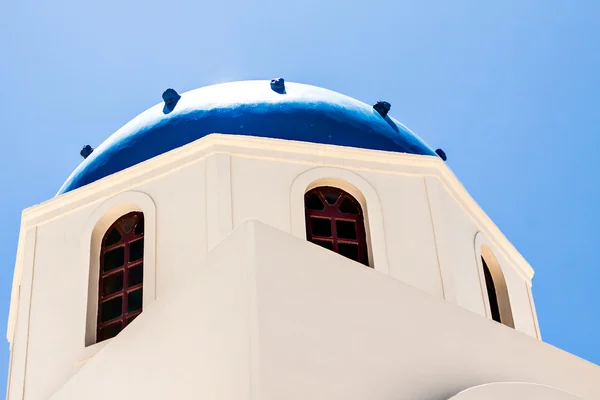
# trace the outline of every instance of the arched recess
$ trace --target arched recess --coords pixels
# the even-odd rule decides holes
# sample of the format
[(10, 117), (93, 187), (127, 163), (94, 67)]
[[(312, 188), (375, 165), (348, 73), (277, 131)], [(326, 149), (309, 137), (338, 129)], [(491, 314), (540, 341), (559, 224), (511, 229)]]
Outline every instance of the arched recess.
[(306, 240), (306, 233), (304, 199), (305, 193), (316, 187), (323, 186), (337, 187), (352, 195), (360, 204), (364, 214), (365, 229), (369, 256), (369, 265), (375, 269), (389, 275), (389, 270), (386, 249), (385, 235), (382, 211), (379, 197), (371, 184), (359, 175), (351, 171), (333, 167), (317, 167), (306, 171), (297, 176), (293, 182), (290, 190), (291, 212), (291, 234)]
[(475, 241), (475, 250), (481, 289), (487, 316), (509, 327), (515, 328), (511, 304), (506, 281), (502, 268), (483, 233), (479, 232), (476, 236)]
[(100, 268), (100, 256), (102, 240), (108, 228), (118, 219), (122, 216), (132, 212), (142, 212), (144, 216), (144, 247), (143, 284), (144, 288), (143, 303), (143, 310), (156, 299), (156, 208), (152, 199), (146, 193), (130, 191), (118, 194), (99, 205), (85, 223), (81, 236), (82, 240), (82, 264), (87, 265), (89, 273), (85, 296), (87, 300), (85, 336), (85, 346), (96, 344), (96, 330), (98, 306), (98, 288)]

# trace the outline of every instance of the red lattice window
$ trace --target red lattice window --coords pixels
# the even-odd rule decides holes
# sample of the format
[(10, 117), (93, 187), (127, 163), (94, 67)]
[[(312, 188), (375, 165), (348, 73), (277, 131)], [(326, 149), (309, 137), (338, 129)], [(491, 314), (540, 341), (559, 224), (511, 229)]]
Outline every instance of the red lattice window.
[(318, 187), (305, 194), (305, 210), (307, 239), (312, 242), (365, 265), (369, 266), (364, 220), (363, 213), (360, 205), (356, 199), (346, 192), (338, 188), (330, 187)]
[(143, 286), (144, 215), (140, 212), (132, 212), (121, 217), (108, 229), (102, 241), (101, 249), (97, 330), (97, 342), (114, 337), (142, 312)]

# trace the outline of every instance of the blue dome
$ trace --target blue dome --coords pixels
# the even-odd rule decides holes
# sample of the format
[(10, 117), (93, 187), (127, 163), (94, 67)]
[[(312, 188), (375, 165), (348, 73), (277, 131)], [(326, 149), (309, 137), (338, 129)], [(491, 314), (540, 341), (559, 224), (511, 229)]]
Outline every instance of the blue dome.
[(308, 85), (285, 82), (285, 92), (280, 94), (272, 89), (269, 81), (242, 81), (221, 84), (205, 87), (184, 93), (173, 108), (161, 103), (140, 114), (112, 135), (97, 148), (78, 166), (62, 186), (58, 194), (68, 192), (213, 133), (220, 133), (273, 138), (422, 155), (437, 156), (435, 152), (415, 134), (389, 116), (383, 117), (371, 106), (333, 91)]

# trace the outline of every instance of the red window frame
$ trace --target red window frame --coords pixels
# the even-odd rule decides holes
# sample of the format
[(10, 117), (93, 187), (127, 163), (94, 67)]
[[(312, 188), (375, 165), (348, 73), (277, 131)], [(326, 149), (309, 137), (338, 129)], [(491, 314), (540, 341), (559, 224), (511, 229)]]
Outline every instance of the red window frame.
[[(98, 342), (114, 337), (142, 312), (143, 290), (143, 263), (144, 217), (142, 212), (132, 212), (122, 216), (112, 224), (103, 237), (101, 244), (98, 302), (98, 311), (96, 337)], [(117, 307), (120, 301), (121, 306)]]
[(369, 267), (368, 253), (364, 220), (363, 211), (358, 201), (348, 193), (341, 189), (327, 186), (313, 188), (305, 194), (305, 215), (307, 240), (365, 265)]

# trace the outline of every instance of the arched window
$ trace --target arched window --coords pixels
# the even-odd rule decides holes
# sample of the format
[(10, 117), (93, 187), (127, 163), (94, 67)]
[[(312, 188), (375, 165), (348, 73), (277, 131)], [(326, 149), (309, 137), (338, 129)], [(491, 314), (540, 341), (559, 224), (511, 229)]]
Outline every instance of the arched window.
[(490, 309), (492, 319), (496, 321), (501, 323), (500, 310), (498, 302), (498, 298), (494, 282), (490, 271), (484, 258), (481, 257), (483, 267), (486, 286)]
[(338, 188), (330, 187), (316, 187), (305, 194), (305, 211), (307, 240), (368, 266), (369, 266), (365, 227), (362, 208), (356, 199), (346, 192)]
[(97, 342), (114, 337), (142, 312), (143, 286), (144, 223), (144, 215), (140, 212), (131, 212), (121, 217), (110, 226), (103, 238), (101, 243), (98, 300)]
[(482, 289), (488, 301), (489, 309), (489, 314), (493, 320), (510, 327), (514, 328), (514, 321), (509, 297), (507, 284), (501, 267), (497, 259), (490, 248), (487, 244), (480, 245), (480, 251), (479, 255), (483, 272), (482, 282)]

